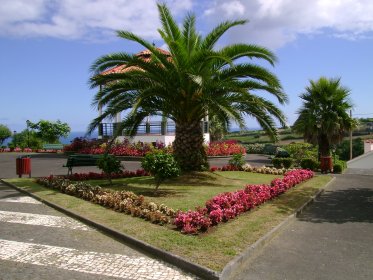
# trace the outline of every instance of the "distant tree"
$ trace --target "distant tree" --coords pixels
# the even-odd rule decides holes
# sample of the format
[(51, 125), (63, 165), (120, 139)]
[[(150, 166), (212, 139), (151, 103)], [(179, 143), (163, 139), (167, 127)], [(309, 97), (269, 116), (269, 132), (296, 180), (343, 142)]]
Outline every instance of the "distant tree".
[(24, 148), (29, 147), (27, 148), (37, 149), (41, 149), (43, 144), (41, 139), (37, 136), (35, 131), (31, 131), (26, 129), (20, 132), (19, 132), (15, 135), (14, 136), (12, 140), (8, 145), (11, 148), (17, 147)]
[(349, 98), (350, 90), (340, 84), (340, 78), (336, 79), (330, 79), (323, 77), (316, 81), (311, 80), (310, 85), (306, 87), (306, 92), (300, 96), (303, 101), (303, 105), (298, 112), (299, 116), (295, 122), (293, 128), (295, 132), (302, 134), (307, 142), (318, 145), (321, 156), (329, 156), (332, 145), (340, 143), (344, 136), (348, 131), (356, 126), (356, 121), (349, 116), (348, 110), (352, 108), (352, 104)]
[(11, 137), (12, 133), (11, 131), (6, 125), (0, 124), (0, 145), (2, 145), (5, 140), (10, 137)]
[(45, 120), (40, 120), (39, 122), (35, 123), (33, 123), (29, 121), (27, 123), (29, 128), (36, 130), (36, 135), (43, 141), (47, 143), (58, 143), (60, 137), (67, 137), (71, 130), (68, 124), (67, 123), (63, 123), (59, 120), (56, 121), (58, 122), (52, 122)]

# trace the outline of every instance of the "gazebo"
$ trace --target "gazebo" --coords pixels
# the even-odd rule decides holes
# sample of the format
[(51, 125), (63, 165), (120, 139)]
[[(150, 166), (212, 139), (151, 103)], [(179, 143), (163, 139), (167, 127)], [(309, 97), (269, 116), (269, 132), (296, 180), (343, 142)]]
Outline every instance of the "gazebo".
[[(175, 139), (175, 124), (169, 120), (155, 121), (150, 121), (151, 116), (149, 116), (146, 122), (142, 123), (139, 127), (135, 136), (131, 137), (123, 134), (117, 137), (121, 141), (125, 141), (126, 139), (131, 142), (137, 142), (154, 143), (161, 142), (167, 145), (171, 144)], [(121, 121), (121, 113), (118, 113), (112, 122), (103, 122), (99, 125), (98, 132), (98, 137), (99, 139), (112, 137), (116, 128)], [(115, 73), (121, 73), (130, 71), (136, 69), (136, 66), (127, 67), (124, 65), (118, 65), (101, 73), (101, 75), (105, 75)], [(206, 143), (210, 142), (209, 126), (208, 117), (207, 117), (201, 121), (201, 128), (203, 132), (205, 144)], [(143, 50), (135, 55), (147, 62), (151, 61), (151, 51), (147, 50)], [(157, 49), (158, 51), (166, 55), (171, 60), (171, 55), (168, 51), (158, 48)], [(102, 107), (99, 104), (98, 108), (99, 116), (102, 115)], [(100, 85), (100, 91), (104, 86), (106, 85)]]

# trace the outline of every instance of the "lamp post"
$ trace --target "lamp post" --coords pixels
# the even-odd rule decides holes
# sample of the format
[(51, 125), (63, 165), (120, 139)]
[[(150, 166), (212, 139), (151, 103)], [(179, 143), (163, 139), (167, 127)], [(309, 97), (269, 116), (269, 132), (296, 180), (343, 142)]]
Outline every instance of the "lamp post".
[(29, 122), (31, 121), (27, 120), (26, 122), (27, 126), (27, 147), (30, 148), (30, 142), (29, 127)]

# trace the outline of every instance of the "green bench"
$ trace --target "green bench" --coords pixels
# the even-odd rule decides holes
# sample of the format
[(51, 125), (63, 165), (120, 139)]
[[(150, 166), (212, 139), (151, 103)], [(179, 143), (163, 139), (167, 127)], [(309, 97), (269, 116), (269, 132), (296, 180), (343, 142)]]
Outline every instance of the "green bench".
[(78, 166), (97, 166), (97, 162), (101, 157), (101, 155), (93, 155), (79, 154), (69, 155), (66, 164), (62, 166), (68, 168), (68, 175), (71, 174), (72, 174), (72, 168)]
[(62, 150), (64, 146), (63, 144), (43, 144), (43, 149), (46, 150)]

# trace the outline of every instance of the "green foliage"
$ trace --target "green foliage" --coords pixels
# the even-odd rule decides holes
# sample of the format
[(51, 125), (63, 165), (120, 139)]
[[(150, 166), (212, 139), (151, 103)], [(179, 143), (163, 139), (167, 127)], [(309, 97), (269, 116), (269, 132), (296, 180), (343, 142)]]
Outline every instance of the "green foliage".
[(231, 159), (228, 162), (229, 165), (232, 165), (236, 167), (241, 168), (246, 162), (243, 154), (241, 153), (236, 153), (238, 154), (233, 154)]
[(56, 121), (58, 122), (52, 122), (45, 120), (40, 120), (39, 122), (35, 123), (33, 123), (29, 121), (27, 123), (29, 128), (36, 130), (36, 134), (40, 139), (46, 143), (58, 143), (59, 141), (59, 137), (67, 137), (71, 130), (68, 124), (67, 123), (63, 123), (59, 120)]
[[(113, 117), (119, 112), (127, 111), (128, 113), (120, 127), (129, 135), (134, 135), (142, 121), (149, 115), (164, 116), (175, 121), (176, 127), (174, 150), (176, 155), (184, 154), (184, 145), (195, 146), (187, 157), (177, 156), (182, 169), (189, 168), (191, 160), (196, 161), (192, 169), (200, 170), (206, 161), (206, 155), (200, 155), (203, 143), (196, 142), (194, 138), (202, 134), (200, 126), (191, 126), (207, 116), (214, 119), (226, 128), (231, 120), (243, 127), (245, 123), (245, 116), (249, 115), (254, 117), (272, 139), (277, 141), (277, 132), (276, 123), (285, 124), (286, 118), (279, 108), (270, 100), (257, 93), (263, 93), (274, 97), (281, 105), (288, 101), (278, 78), (261, 63), (255, 64), (261, 61), (274, 65), (277, 57), (268, 49), (252, 44), (236, 44), (217, 47), (217, 43), (222, 36), (233, 27), (245, 24), (246, 20), (225, 21), (204, 36), (196, 29), (196, 17), (189, 13), (184, 19), (182, 24), (178, 24), (165, 4), (158, 4), (161, 26), (158, 30), (169, 52), (165, 52), (144, 39), (128, 31), (118, 31), (117, 34), (120, 38), (140, 44), (146, 51), (138, 54), (116, 53), (103, 56), (97, 59), (91, 67), (93, 73), (90, 82), (92, 88), (105, 87), (96, 94), (92, 104), (103, 106), (104, 110), (101, 116), (92, 121), (89, 128), (91, 132), (98, 127), (103, 119)], [(124, 73), (99, 74), (121, 64), (130, 65), (132, 70)], [(190, 131), (191, 137), (185, 137), (185, 130), (178, 127), (193, 127)]]
[(305, 143), (293, 143), (283, 146), (284, 149), (289, 152), (291, 157), (294, 159), (296, 167), (301, 165), (301, 161), (306, 158), (310, 158), (317, 159), (317, 148), (312, 145), (313, 144)]
[(41, 149), (43, 144), (41, 139), (37, 136), (36, 132), (25, 129), (25, 130), (22, 131), (13, 135), (12, 141), (7, 145), (11, 148), (19, 147), (23, 149), (24, 148)]
[(289, 152), (286, 150), (280, 147), (279, 146), (276, 150), (276, 152), (275, 157), (282, 158), (289, 158), (290, 156)]
[(260, 144), (256, 143), (257, 144), (244, 144), (244, 148), (245, 147), (248, 154), (262, 154), (264, 153), (264, 149), (265, 145), (264, 144)]
[(305, 169), (309, 169), (315, 171), (317, 171), (319, 169), (320, 163), (314, 158), (303, 158), (300, 162), (300, 164), (301, 168)]
[(303, 135), (305, 140), (312, 144), (318, 145), (321, 156), (329, 156), (332, 145), (339, 143), (343, 138), (345, 133), (356, 126), (356, 121), (349, 116), (348, 112), (352, 107), (351, 101), (349, 100), (350, 90), (340, 84), (340, 79), (330, 79), (323, 77), (316, 81), (310, 81), (310, 85), (306, 88), (306, 92), (300, 96), (303, 101), (303, 107), (298, 111), (299, 115), (293, 126), (294, 131)]
[(347, 168), (347, 164), (346, 161), (341, 160), (337, 159), (334, 161), (333, 168), (333, 172), (336, 173), (341, 173)]
[(150, 173), (154, 177), (156, 185), (155, 192), (157, 191), (160, 185), (164, 180), (175, 177), (179, 176), (180, 172), (180, 169), (172, 154), (169, 154), (162, 151), (154, 151), (146, 154), (141, 163), (142, 168), (146, 171)]
[(122, 171), (122, 167), (121, 163), (115, 156), (107, 154), (104, 154), (97, 162), (97, 164), (98, 168), (102, 170), (107, 176), (109, 180), (110, 184), (112, 184), (112, 182), (111, 178), (112, 174), (119, 173)]
[(226, 123), (222, 122), (215, 116), (211, 116), (209, 119), (209, 125), (210, 141), (213, 142), (217, 141), (221, 141), (228, 132), (228, 127)]
[[(336, 148), (335, 154), (339, 156), (339, 159), (344, 160), (349, 160), (350, 158), (350, 142), (349, 140), (345, 140), (339, 144)], [(363, 139), (359, 138), (355, 138), (352, 142), (352, 150), (353, 158), (354, 158), (363, 154), (364, 152), (364, 144)]]
[(263, 154), (271, 155), (275, 155), (276, 154), (277, 148), (278, 146), (271, 144), (265, 144), (264, 148), (263, 149)]
[(342, 165), (339, 163), (334, 163), (333, 168), (333, 172), (336, 173), (342, 173), (343, 169)]
[(291, 158), (273, 158), (272, 161), (273, 166), (278, 169), (282, 168), (289, 169), (291, 167), (292, 167), (294, 160)]
[(11, 137), (12, 133), (11, 131), (6, 125), (0, 124), (0, 145), (2, 145), (5, 140), (10, 137)]

